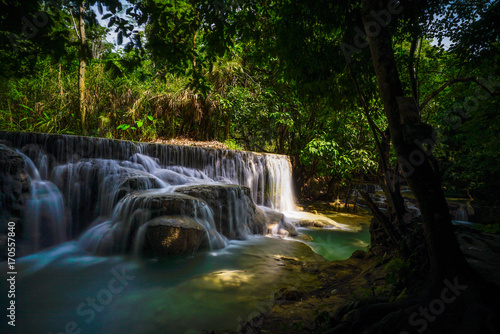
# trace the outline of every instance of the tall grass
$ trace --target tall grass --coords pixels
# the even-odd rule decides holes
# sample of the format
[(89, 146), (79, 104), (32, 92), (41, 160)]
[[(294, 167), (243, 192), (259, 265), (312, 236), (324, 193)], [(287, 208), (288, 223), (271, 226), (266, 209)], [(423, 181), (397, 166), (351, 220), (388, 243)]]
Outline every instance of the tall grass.
[[(115, 71), (105, 70), (105, 62), (94, 61), (89, 64), (86, 79), (86, 100), (88, 119), (89, 134), (95, 136), (136, 140), (153, 140), (157, 137), (168, 138), (181, 136), (201, 140), (226, 140), (230, 135), (228, 109), (221, 106), (221, 89), (205, 97), (187, 88), (188, 78), (168, 74), (162, 77), (155, 74), (150, 62), (144, 62), (140, 71), (117, 75)], [(79, 106), (77, 77), (74, 68), (70, 71), (58, 64), (52, 64), (49, 59), (38, 62), (35, 76), (20, 78), (0, 78), (0, 129), (4, 130), (58, 133), (81, 134), (81, 126), (78, 110)]]

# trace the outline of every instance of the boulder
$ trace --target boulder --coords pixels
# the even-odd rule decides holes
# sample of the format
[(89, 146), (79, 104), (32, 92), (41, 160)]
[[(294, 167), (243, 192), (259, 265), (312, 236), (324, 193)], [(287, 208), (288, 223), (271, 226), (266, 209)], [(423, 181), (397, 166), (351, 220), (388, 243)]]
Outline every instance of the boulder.
[(30, 196), (30, 178), (25, 168), (25, 161), (21, 155), (8, 147), (0, 144), (0, 232), (4, 232), (4, 228), (8, 221), (20, 221), (25, 204)]
[(167, 192), (163, 189), (153, 189), (151, 190), (136, 191), (126, 195), (118, 205), (115, 214), (115, 221), (136, 219), (141, 225), (147, 221), (141, 220), (140, 216), (146, 216), (150, 219), (162, 216), (179, 215), (201, 218), (211, 218), (209, 217), (202, 217), (207, 213), (202, 209), (207, 207), (207, 203), (201, 199), (178, 193)]
[(260, 207), (256, 207), (256, 209), (254, 217), (254, 223), (258, 226), (264, 226), (264, 228), (262, 232), (262, 234), (267, 234), (268, 232), (268, 227), (266, 215)]
[(296, 230), (294, 225), (288, 222), (284, 221), (280, 221), (279, 223), (275, 224), (270, 224), (269, 223), (268, 228), (274, 236), (278, 236), (283, 237), (293, 236), (294, 237), (299, 235), (299, 234)]
[(272, 209), (266, 207), (262, 207), (262, 210), (266, 217), (267, 225), (268, 230), (275, 236), (285, 237), (290, 236), (297, 236), (300, 234), (296, 230), (293, 224), (285, 220), (284, 214), (276, 211)]
[(262, 210), (266, 217), (268, 224), (275, 225), (284, 220), (284, 214), (276, 211), (270, 208), (266, 207), (261, 207)]
[(284, 287), (274, 294), (274, 299), (277, 304), (280, 304), (288, 302), (295, 302), (299, 301), (304, 298), (304, 293), (298, 290), (294, 287)]
[(162, 216), (149, 221), (145, 223), (146, 228), (142, 250), (142, 254), (158, 256), (189, 254), (197, 250), (204, 244), (206, 245), (207, 233), (203, 226), (194, 218), (186, 216)]
[(101, 204), (101, 210), (100, 214), (109, 214), (114, 206), (125, 196), (133, 191), (155, 189), (161, 187), (159, 180), (147, 173), (138, 170), (126, 168), (121, 168), (117, 175), (111, 175), (106, 178), (103, 187), (101, 187), (101, 196), (107, 196), (107, 201), (103, 200)]
[(179, 187), (174, 191), (201, 199), (206, 202), (212, 210), (216, 227), (219, 232), (230, 239), (244, 239), (250, 234), (263, 234), (268, 231), (263, 216), (257, 209), (252, 199), (249, 187), (237, 185), (213, 183), (215, 184), (209, 184), (195, 185)]
[(30, 186), (31, 182), (28, 174), (25, 168), (25, 163), (23, 157), (15, 151), (4, 145), (0, 144), (0, 248), (0, 261), (7, 259), (7, 232), (8, 222), (12, 221), (16, 223), (16, 234), (19, 242), (23, 232), (23, 225), (21, 224), (23, 212), (26, 203), (29, 199), (30, 195)]
[[(169, 193), (162, 189), (155, 189), (151, 190), (137, 191), (125, 196), (117, 205), (112, 220), (90, 229), (80, 238), (85, 248), (92, 250), (97, 249), (104, 254), (119, 253), (142, 252), (143, 248), (141, 243), (145, 243), (146, 250), (152, 254), (179, 254), (188, 253), (198, 248), (201, 243), (200, 239), (207, 240), (207, 245), (213, 248), (220, 248), (224, 246), (224, 240), (216, 230), (212, 215), (208, 206), (203, 200), (179, 193)], [(104, 233), (106, 237), (102, 242), (101, 240)]]

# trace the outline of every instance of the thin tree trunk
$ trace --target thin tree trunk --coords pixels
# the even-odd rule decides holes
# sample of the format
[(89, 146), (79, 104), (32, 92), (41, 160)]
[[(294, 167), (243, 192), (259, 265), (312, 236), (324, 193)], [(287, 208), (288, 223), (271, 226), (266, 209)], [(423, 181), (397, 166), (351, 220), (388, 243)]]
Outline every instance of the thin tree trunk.
[(431, 163), (430, 159), (404, 131), (406, 124), (402, 124), (402, 117), (411, 112), (412, 107), (417, 111), (417, 106), (411, 106), (404, 97), (403, 89), (398, 73), (392, 45), (392, 40), (388, 27), (379, 26), (379, 30), (377, 34), (370, 32), (370, 25), (373, 25), (373, 18), (371, 12), (379, 12), (387, 7), (387, 1), (373, 0), (362, 0), (362, 20), (368, 37), (368, 41), (377, 78), (380, 95), (388, 121), (391, 137), (400, 165), (406, 166), (407, 170), (404, 174), (419, 204), (423, 220), (424, 231), (431, 263), (431, 276), (435, 283), (441, 283), (443, 278), (452, 278), (461, 273), (465, 272), (469, 268), (461, 251), (452, 229), (451, 220), (438, 172)]
[(344, 206), (345, 212), (349, 212), (348, 202), (350, 198), (351, 182), (349, 181), (347, 188), (347, 190), (345, 196), (345, 204)]
[[(403, 224), (403, 218), (406, 211), (401, 193), (395, 189), (395, 173), (391, 168), (389, 163), (390, 141), (387, 135), (378, 128), (370, 115), (369, 108), (367, 103), (363, 95), (351, 65), (346, 56), (346, 60), (350, 75), (362, 104), (364, 112), (373, 135), (380, 157), (379, 165), (384, 176), (385, 183), (381, 181), (381, 184), (389, 204), (390, 205), (389, 212), (394, 211), (399, 225)], [(381, 135), (381, 140), (378, 136), (379, 132)]]
[(64, 94), (62, 78), (62, 65), (63, 64), (59, 63), (59, 68), (58, 79), (60, 91), (60, 109), (62, 110), (64, 102)]
[(397, 250), (403, 258), (408, 258), (409, 254), (409, 250), (407, 246), (402, 237), (394, 226), (380, 210), (373, 201), (369, 195), (369, 194), (364, 191), (359, 191), (376, 220), (381, 224), (390, 240), (393, 245)]
[(355, 194), (354, 198), (353, 211), (355, 213), (357, 213), (358, 209), (357, 211), (357, 201), (358, 195), (357, 184), (355, 184)]
[(79, 99), (79, 110), (82, 124), (82, 128), (85, 134), (87, 131), (87, 117), (85, 79), (86, 70), (87, 64), (87, 42), (85, 32), (85, 24), (84, 20), (85, 10), (85, 1), (81, 0), (79, 4), (79, 35), (80, 39), (79, 48), (79, 68), (78, 77)]

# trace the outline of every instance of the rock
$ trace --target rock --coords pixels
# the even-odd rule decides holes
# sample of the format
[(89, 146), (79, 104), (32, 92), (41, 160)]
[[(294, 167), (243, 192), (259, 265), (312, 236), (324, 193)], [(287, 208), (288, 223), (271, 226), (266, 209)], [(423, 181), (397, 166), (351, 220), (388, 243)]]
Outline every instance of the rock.
[(283, 220), (281, 227), (282, 228), (288, 232), (290, 236), (298, 236), (299, 234), (296, 230), (294, 225), (288, 222), (284, 221)]
[(290, 223), (285, 221), (282, 221), (276, 224), (268, 225), (268, 228), (274, 236), (286, 237), (291, 236), (298, 236), (299, 234), (296, 230), (294, 225)]
[(297, 288), (290, 287), (286, 287), (281, 289), (276, 293), (275, 292), (274, 298), (276, 302), (280, 303), (292, 301), (300, 301), (304, 296), (304, 294), (296, 289)]
[(200, 247), (207, 246), (214, 249), (224, 247), (225, 243), (224, 239), (216, 230), (210, 209), (204, 201), (187, 195), (176, 193), (168, 193), (163, 189), (155, 189), (151, 190), (137, 191), (125, 196), (116, 207), (112, 219), (96, 225), (84, 233), (78, 240), (85, 249), (101, 254), (130, 253), (152, 255), (182, 254), (192, 252)]
[(262, 210), (266, 217), (268, 224), (273, 225), (277, 224), (285, 219), (283, 213), (278, 212), (270, 208), (266, 207), (261, 207)]
[(266, 216), (267, 226), (268, 230), (274, 235), (283, 237), (292, 236), (298, 236), (298, 232), (296, 230), (294, 225), (289, 222), (285, 221), (284, 214), (276, 211), (272, 209), (265, 207), (261, 207), (263, 212)]
[(261, 214), (257, 209), (251, 197), (250, 189), (244, 186), (227, 184), (204, 184), (202, 185), (196, 185), (179, 187), (174, 191), (201, 199), (206, 202), (213, 212), (215, 223), (218, 231), (229, 239), (245, 239), (248, 234), (263, 234), (268, 230)]
[(186, 216), (162, 216), (146, 222), (146, 229), (142, 251), (143, 254), (148, 254), (159, 256), (189, 254), (199, 249), (202, 244), (206, 241), (207, 234), (203, 226), (194, 218)]
[(364, 259), (366, 255), (366, 252), (362, 250), (357, 250), (352, 253), (351, 258), (360, 259)]
[(464, 254), (469, 264), (480, 274), (486, 279), (493, 282), (500, 282), (500, 273), (498, 269), (500, 266), (500, 235), (484, 233), (474, 229), (464, 226), (456, 227), (456, 234), (460, 247)]
[[(111, 252), (129, 252), (133, 250), (140, 228), (151, 220), (159, 217), (168, 216), (179, 216), (197, 218), (199, 223), (205, 224), (204, 229), (209, 235), (208, 238), (217, 237), (214, 233), (215, 227), (211, 219), (207, 205), (204, 201), (187, 195), (176, 193), (166, 193), (162, 190), (147, 190), (134, 192), (125, 196), (119, 205), (114, 215), (112, 238), (114, 245)], [(169, 228), (160, 233), (156, 240), (162, 235), (170, 236), (175, 225), (172, 221), (168, 221)], [(197, 225), (189, 221), (191, 227)]]
[(256, 224), (259, 226), (264, 226), (264, 229), (262, 234), (267, 234), (268, 232), (267, 218), (262, 209), (256, 206), (256, 209), (254, 217), (255, 224)]
[(107, 208), (102, 208), (101, 214), (106, 214), (112, 212), (109, 210), (116, 206), (114, 205), (126, 195), (134, 191), (141, 190), (145, 190), (159, 188), (161, 187), (157, 179), (144, 172), (126, 168), (123, 168), (118, 175), (114, 175), (106, 179), (104, 187), (102, 188), (105, 196), (110, 196), (111, 201), (108, 203), (102, 204), (107, 206)]
[(132, 213), (143, 212), (147, 213), (150, 219), (162, 216), (179, 215), (183, 215), (191, 217), (201, 217), (203, 215), (202, 208), (207, 206), (206, 202), (198, 198), (178, 193), (168, 193), (163, 190), (158, 190), (155, 189), (132, 192), (124, 197), (117, 213), (119, 219), (126, 219), (131, 218)]
[[(18, 221), (21, 219), (23, 210), (26, 202), (30, 196), (30, 179), (25, 167), (25, 162), (22, 156), (13, 150), (4, 145), (0, 145), (0, 232), (3, 232), (8, 221), (14, 220)], [(18, 233), (22, 231), (17, 230)]]

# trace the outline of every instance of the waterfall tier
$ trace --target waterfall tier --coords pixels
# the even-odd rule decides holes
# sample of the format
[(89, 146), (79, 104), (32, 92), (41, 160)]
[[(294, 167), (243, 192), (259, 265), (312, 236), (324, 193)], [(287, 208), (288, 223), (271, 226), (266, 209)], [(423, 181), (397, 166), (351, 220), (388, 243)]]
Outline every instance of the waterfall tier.
[[(49, 178), (48, 172), (53, 170), (56, 166), (68, 163), (76, 163), (83, 159), (104, 159), (122, 161), (122, 165), (131, 164), (141, 164), (145, 170), (150, 172), (153, 168), (161, 166), (166, 167), (174, 172), (182, 170), (181, 174), (193, 177), (205, 176), (211, 180), (242, 185), (249, 187), (255, 204), (270, 207), (278, 211), (291, 211), (295, 209), (291, 180), (291, 166), (288, 156), (280, 155), (208, 148), (145, 143), (68, 135), (13, 132), (0, 132), (0, 142), (22, 150), (35, 164), (40, 171), (41, 176), (45, 179)], [(156, 167), (138, 158), (128, 161), (136, 154), (154, 158)]]
[(252, 234), (263, 234), (267, 233), (266, 216), (257, 205), (279, 211), (291, 211), (295, 209), (292, 191), (290, 162), (287, 156), (238, 151), (134, 142), (64, 135), (10, 132), (0, 132), (0, 144), (6, 145), (25, 161), (24, 169), (30, 180), (29, 199), (25, 201), (22, 219), (28, 253), (77, 237), (84, 247), (99, 254), (132, 253), (173, 254), (191, 252), (201, 247), (223, 248), (227, 239), (243, 239)]

